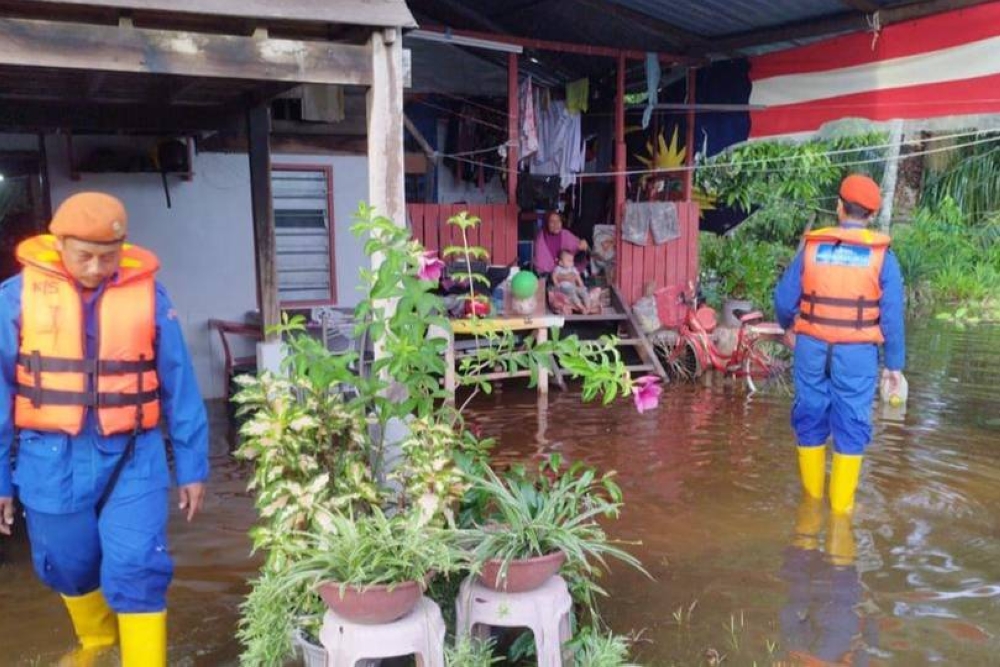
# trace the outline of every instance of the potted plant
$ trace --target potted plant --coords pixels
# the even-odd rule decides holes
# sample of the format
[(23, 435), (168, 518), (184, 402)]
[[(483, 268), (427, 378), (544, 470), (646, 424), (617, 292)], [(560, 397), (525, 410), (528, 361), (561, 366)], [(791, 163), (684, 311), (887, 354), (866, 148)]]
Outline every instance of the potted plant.
[(531, 474), (524, 466), (515, 466), (500, 475), (489, 469), (473, 481), (467, 500), (466, 521), (475, 526), (471, 531), (475, 542), (473, 557), (483, 584), (496, 590), (520, 592), (540, 586), (550, 577), (563, 569), (577, 598), (593, 608), (594, 593), (604, 593), (595, 581), (608, 557), (620, 560), (644, 572), (639, 561), (611, 541), (596, 519), (617, 517), (622, 504), (620, 489), (610, 473), (599, 477), (595, 470), (578, 463), (564, 468), (560, 456), (552, 455)]
[(303, 551), (280, 577), (283, 586), (292, 589), (308, 588), (317, 591), (327, 607), (344, 619), (359, 623), (379, 624), (392, 622), (408, 614), (419, 600), (430, 578), (439, 575), (447, 575), (461, 568), (465, 562), (464, 553), (457, 544), (455, 531), (427, 525), (417, 512), (399, 513), (389, 517), (375, 507), (370, 515), (354, 517), (336, 513), (328, 517), (330, 530), (319, 533), (306, 535), (301, 545)]
[[(246, 664), (278, 664), (293, 651), (292, 637), (315, 640), (324, 605), (316, 585), (322, 578), (338, 584), (336, 596), (384, 585), (396, 591), (412, 590), (401, 577), (420, 583), (427, 572), (451, 572), (458, 560), (452, 548), (461, 501), (475, 479), (488, 479), (487, 445), (468, 431), (459, 410), (449, 407), (443, 387), (445, 338), (434, 335), (434, 327), (448, 328), (444, 299), (435, 292), (442, 262), (411, 239), (409, 231), (361, 206), (355, 231), (366, 238), (365, 252), (380, 259), (376, 268), (362, 272), (368, 292), (355, 311), (358, 332), (373, 341), (378, 354), (369, 367), (363, 369), (357, 354), (334, 354), (308, 333), (300, 320), (287, 320), (275, 330), (285, 344), (282, 371), (244, 379), (236, 399), (244, 419), (238, 456), (253, 465), (251, 484), (261, 522), (251, 531), (254, 547), (267, 556), (243, 608), (239, 632)], [(536, 370), (557, 358), (566, 375), (581, 379), (584, 400), (633, 394), (646, 409), (654, 392), (647, 382), (633, 383), (611, 337), (593, 342), (565, 336), (518, 346), (510, 332), (486, 330), (478, 350), (461, 363), (459, 384), (477, 391), (491, 391), (488, 376), (498, 364)], [(398, 549), (412, 536), (416, 525), (425, 535), (409, 566), (388, 561), (378, 575), (354, 570), (337, 544), (356, 544), (374, 559), (392, 555), (379, 549), (388, 544)], [(448, 221), (459, 228), (463, 246), (443, 249), (446, 257), (463, 251), (467, 260), (483, 254), (468, 245), (466, 231), (479, 221), (463, 214)], [(470, 298), (475, 298), (481, 281), (470, 271)], [(328, 587), (322, 589), (327, 602), (338, 603)], [(569, 561), (576, 566), (579, 553), (567, 550)]]

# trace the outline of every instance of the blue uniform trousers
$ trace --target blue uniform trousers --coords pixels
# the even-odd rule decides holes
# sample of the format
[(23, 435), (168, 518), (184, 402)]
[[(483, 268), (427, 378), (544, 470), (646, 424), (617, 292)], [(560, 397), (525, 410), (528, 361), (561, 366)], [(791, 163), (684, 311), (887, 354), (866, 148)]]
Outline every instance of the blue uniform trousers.
[[(157, 612), (166, 609), (166, 592), (172, 578), (173, 564), (166, 545), (169, 479), (162, 436), (156, 430), (142, 434), (99, 518), (94, 508), (122, 451), (127, 436), (102, 437), (85, 433), (76, 437), (54, 434), (23, 435), (14, 480), (20, 480), (34, 567), (42, 582), (63, 595), (79, 596), (101, 588), (110, 608), (119, 613)], [(31, 480), (31, 486), (24, 485), (23, 480)]]
[(800, 333), (796, 339), (794, 362), (795, 399), (792, 411), (791, 422), (800, 446), (820, 446), (833, 436), (834, 452), (847, 455), (861, 455), (872, 438), (871, 414), (876, 391), (879, 363), (877, 346), (873, 344), (830, 344)]

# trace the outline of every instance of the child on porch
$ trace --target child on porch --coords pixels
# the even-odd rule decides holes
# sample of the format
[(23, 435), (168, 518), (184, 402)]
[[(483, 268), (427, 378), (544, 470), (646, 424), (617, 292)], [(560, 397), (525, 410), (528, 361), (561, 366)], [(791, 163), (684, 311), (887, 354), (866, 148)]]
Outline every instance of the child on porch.
[(568, 250), (561, 250), (558, 255), (558, 262), (551, 274), (553, 284), (557, 287), (558, 291), (567, 296), (572, 304), (573, 309), (583, 313), (588, 313), (593, 309), (594, 297), (587, 289), (579, 272), (574, 265), (574, 254)]

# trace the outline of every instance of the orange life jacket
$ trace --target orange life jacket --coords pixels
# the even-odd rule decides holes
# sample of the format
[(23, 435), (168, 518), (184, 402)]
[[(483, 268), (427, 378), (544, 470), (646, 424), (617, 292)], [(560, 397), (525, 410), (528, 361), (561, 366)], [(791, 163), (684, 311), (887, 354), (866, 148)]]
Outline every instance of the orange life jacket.
[(887, 235), (868, 230), (838, 227), (818, 230), (807, 234), (803, 258), (802, 293), (795, 331), (832, 343), (882, 343), (884, 339), (880, 326), (880, 301), (882, 294), (880, 276), (886, 252), (891, 240)]
[(17, 247), (17, 258), (24, 265), (19, 351), (16, 376), (18, 388), (14, 406), (15, 425), (22, 429), (78, 434), (83, 427), (87, 409), (95, 409), (100, 433), (107, 435), (156, 428), (160, 418), (155, 352), (155, 273), (160, 263), (152, 252), (125, 244), (117, 276), (105, 286), (97, 305), (97, 359), (87, 359), (83, 300), (75, 280), (66, 272), (52, 236), (43, 235), (27, 239)]

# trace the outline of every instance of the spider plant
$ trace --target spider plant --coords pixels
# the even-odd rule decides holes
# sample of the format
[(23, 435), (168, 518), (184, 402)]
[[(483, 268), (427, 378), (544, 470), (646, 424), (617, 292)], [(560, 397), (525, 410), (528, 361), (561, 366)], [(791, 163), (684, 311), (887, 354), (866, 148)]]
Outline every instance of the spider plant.
[(607, 595), (594, 581), (607, 566), (607, 557), (619, 560), (648, 575), (636, 558), (610, 540), (597, 518), (618, 518), (622, 502), (621, 491), (610, 472), (598, 478), (596, 471), (579, 463), (564, 468), (560, 457), (554, 454), (540, 465), (536, 475), (529, 474), (523, 466), (515, 466), (500, 476), (488, 468), (472, 481), (466, 518), (476, 525), (470, 532), (475, 544), (472, 560), (475, 566), (480, 567), (488, 560), (501, 560), (500, 576), (504, 578), (512, 561), (546, 555), (559, 550), (566, 555), (566, 562), (563, 569), (575, 597), (595, 613), (594, 594)]
[(391, 517), (374, 507), (369, 515), (353, 517), (341, 514), (331, 514), (326, 522), (327, 531), (303, 536), (303, 553), (297, 555), (293, 563), (281, 577), (286, 588), (313, 587), (325, 582), (336, 582), (343, 589), (349, 586), (363, 588), (379, 585), (392, 586), (411, 581), (425, 582), (430, 574), (445, 575), (460, 570), (466, 563), (465, 553), (457, 544), (457, 531), (428, 525), (421, 520), (417, 512), (397, 514)]
[(574, 655), (574, 664), (578, 667), (625, 667), (632, 664), (629, 659), (629, 654), (632, 642), (629, 638), (611, 633), (604, 633), (592, 627), (586, 627), (579, 632), (570, 643), (568, 647)]

